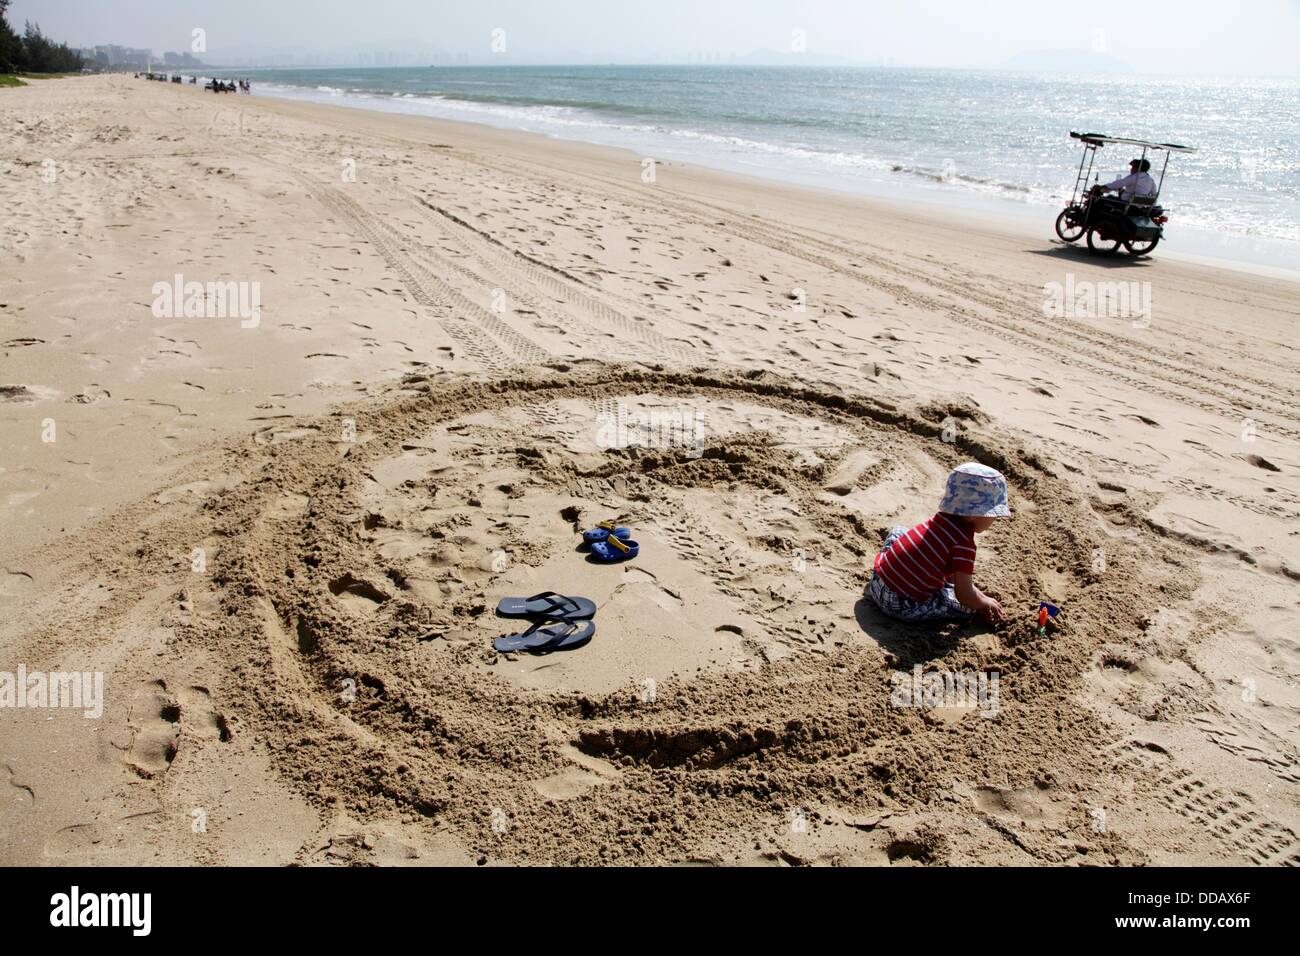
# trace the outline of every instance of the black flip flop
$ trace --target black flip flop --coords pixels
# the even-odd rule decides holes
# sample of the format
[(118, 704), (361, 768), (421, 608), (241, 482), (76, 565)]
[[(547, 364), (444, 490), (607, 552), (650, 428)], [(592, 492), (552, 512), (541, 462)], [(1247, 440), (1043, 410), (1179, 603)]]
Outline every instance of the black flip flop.
[(573, 621), (590, 619), (596, 612), (597, 608), (594, 602), (587, 598), (561, 595), (555, 592), (547, 591), (526, 598), (510, 597), (501, 599), (496, 610), (497, 614), (504, 617), (517, 617), (544, 618), (551, 621)]
[(595, 629), (594, 622), (587, 620), (581, 628), (577, 622), (569, 621), (544, 621), (536, 623), (522, 633), (499, 637), (494, 640), (493, 648), (502, 653), (524, 651), (547, 651), (574, 648), (587, 643), (594, 634)]

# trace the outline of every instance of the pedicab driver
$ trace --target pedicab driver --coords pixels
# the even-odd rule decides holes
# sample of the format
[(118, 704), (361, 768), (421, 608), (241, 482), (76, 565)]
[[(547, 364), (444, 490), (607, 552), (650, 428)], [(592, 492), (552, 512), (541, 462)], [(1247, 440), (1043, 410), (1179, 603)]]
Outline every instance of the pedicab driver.
[(1155, 198), (1157, 191), (1156, 183), (1149, 174), (1150, 162), (1145, 159), (1133, 159), (1130, 163), (1130, 174), (1103, 185), (1095, 186), (1095, 192), (1099, 194), (1109, 191), (1118, 191), (1120, 201), (1127, 202), (1135, 198)]

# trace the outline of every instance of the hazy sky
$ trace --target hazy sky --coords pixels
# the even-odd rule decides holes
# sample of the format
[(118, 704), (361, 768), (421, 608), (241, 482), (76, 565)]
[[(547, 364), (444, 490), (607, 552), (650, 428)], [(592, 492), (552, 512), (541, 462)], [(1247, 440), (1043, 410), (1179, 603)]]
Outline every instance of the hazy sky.
[[(998, 66), (1025, 50), (1097, 48), (1143, 72), (1300, 75), (1300, 0), (1156, 0), (1146, 3), (1064, 3), (1051, 0), (992, 0), (982, 3), (953, 0), (565, 0), (63, 0), (14, 0), (9, 17), (20, 29), (24, 19), (36, 20), (47, 34), (77, 46), (111, 43), (165, 50), (188, 50), (194, 27), (206, 30), (207, 62), (273, 54), (320, 55), (345, 63), (357, 55), (388, 52), (413, 65), (423, 65), (433, 53), (480, 62), (617, 62), (725, 57), (763, 50), (790, 52), (794, 30), (802, 30), (809, 53), (833, 58), (923, 66)], [(505, 30), (506, 55), (492, 55), (491, 40), (495, 28)]]

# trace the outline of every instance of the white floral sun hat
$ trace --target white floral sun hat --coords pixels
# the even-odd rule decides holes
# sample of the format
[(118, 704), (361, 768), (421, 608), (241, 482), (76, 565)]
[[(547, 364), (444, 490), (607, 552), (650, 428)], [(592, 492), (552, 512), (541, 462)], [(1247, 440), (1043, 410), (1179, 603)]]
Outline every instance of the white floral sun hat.
[(939, 505), (939, 510), (949, 514), (974, 517), (1010, 517), (1007, 486), (1004, 476), (994, 469), (972, 461), (958, 467), (949, 474), (945, 493)]

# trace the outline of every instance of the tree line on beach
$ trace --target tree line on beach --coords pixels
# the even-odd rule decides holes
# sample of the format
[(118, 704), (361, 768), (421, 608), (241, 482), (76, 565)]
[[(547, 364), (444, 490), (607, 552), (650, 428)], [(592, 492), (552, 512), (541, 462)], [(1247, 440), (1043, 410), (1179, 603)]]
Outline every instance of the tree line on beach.
[(11, 0), (0, 0), (0, 73), (48, 73), (79, 72), (83, 66), (82, 57), (65, 43), (58, 43), (43, 35), (38, 25), (28, 21), (25, 25), (23, 34), (19, 35), (9, 24), (6, 16)]

